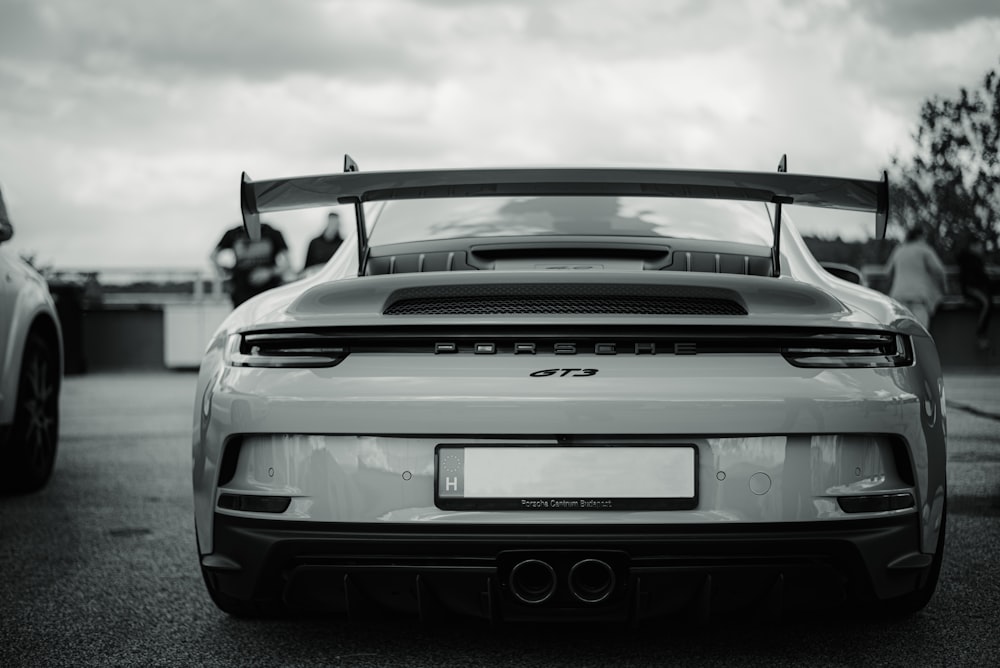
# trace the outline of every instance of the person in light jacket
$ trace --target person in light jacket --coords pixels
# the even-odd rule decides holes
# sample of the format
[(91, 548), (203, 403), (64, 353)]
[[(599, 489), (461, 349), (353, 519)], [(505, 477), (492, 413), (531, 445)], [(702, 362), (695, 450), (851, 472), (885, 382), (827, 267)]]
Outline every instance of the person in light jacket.
[(929, 329), (930, 321), (946, 290), (946, 277), (944, 265), (930, 245), (926, 242), (924, 228), (917, 226), (907, 232), (906, 240), (893, 251), (888, 262), (888, 275), (891, 287), (888, 295), (905, 305), (925, 328)]

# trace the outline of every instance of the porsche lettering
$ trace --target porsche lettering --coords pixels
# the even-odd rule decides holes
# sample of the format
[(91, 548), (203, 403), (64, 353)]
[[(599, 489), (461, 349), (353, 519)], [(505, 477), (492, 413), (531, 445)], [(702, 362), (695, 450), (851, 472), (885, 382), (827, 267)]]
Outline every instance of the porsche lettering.
[(547, 344), (520, 341), (511, 343), (478, 341), (473, 344), (461, 344), (453, 341), (434, 343), (434, 354), (448, 354), (469, 353), (478, 355), (493, 354), (533, 355), (542, 354), (569, 355), (589, 354), (600, 355), (655, 355), (670, 352), (676, 355), (690, 355), (697, 354), (697, 344), (693, 342), (668, 343), (659, 347), (656, 342), (599, 342), (593, 343), (559, 342)]

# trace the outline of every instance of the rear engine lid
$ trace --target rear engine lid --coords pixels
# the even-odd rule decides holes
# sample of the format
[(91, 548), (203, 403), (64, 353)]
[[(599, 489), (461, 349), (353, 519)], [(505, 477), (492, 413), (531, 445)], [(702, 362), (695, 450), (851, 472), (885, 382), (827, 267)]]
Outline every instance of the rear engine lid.
[(585, 317), (587, 322), (620, 322), (621, 317), (662, 324), (665, 316), (672, 322), (729, 320), (744, 324), (747, 318), (776, 318), (776, 322), (812, 320), (825, 324), (851, 316), (851, 311), (832, 295), (814, 286), (790, 279), (706, 274), (663, 273), (638, 275), (631, 272), (601, 272), (599, 278), (590, 272), (525, 271), (521, 272), (451, 272), (373, 276), (319, 284), (302, 293), (288, 307), (285, 314), (294, 321), (328, 318), (347, 324), (414, 325), (425, 319), (439, 324), (443, 319), (475, 317), (480, 324), (496, 320), (506, 322), (513, 316), (535, 322), (550, 318), (554, 322), (565, 322), (567, 317)]

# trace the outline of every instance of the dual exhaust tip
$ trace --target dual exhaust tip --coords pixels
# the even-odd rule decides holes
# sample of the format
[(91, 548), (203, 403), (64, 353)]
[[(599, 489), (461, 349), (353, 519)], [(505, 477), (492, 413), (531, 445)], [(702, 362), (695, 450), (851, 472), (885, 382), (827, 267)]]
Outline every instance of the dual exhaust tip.
[[(598, 604), (608, 599), (614, 590), (616, 579), (614, 571), (608, 563), (600, 559), (586, 558), (575, 562), (570, 566), (566, 578), (566, 585), (571, 596), (576, 600), (585, 604)], [(511, 570), (509, 580), (510, 589), (515, 598), (524, 604), (533, 605), (541, 604), (551, 599), (557, 590), (558, 579), (556, 571), (550, 563), (540, 559), (525, 559), (515, 564)]]

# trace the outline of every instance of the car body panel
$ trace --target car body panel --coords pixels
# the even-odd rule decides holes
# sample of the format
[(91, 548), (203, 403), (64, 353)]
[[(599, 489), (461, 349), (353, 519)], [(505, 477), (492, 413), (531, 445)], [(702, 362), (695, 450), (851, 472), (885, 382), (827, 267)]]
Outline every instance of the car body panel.
[[(925, 430), (940, 428), (942, 397), (911, 369), (874, 375), (858, 369), (797, 369), (790, 373), (784, 361), (766, 356), (726, 357), (715, 373), (705, 373), (706, 356), (568, 356), (494, 357), (488, 365), (476, 356), (445, 358), (431, 354), (402, 363), (397, 355), (350, 357), (333, 369), (284, 370), (226, 369), (201, 393), (204, 400), (198, 438), (201, 443), (224, 443), (234, 434), (303, 434), (282, 456), (278, 445), (269, 457), (285, 462), (278, 474), (296, 480), (309, 471), (309, 461), (296, 464), (302, 448), (313, 454), (327, 450), (323, 435), (366, 435), (357, 443), (342, 442), (328, 457), (364, 458), (381, 447), (380, 437), (400, 435), (386, 440), (386, 447), (404, 447), (409, 455), (404, 468), (426, 476), (433, 463), (433, 445), (456, 439), (447, 435), (495, 435), (498, 442), (514, 437), (611, 434), (617, 443), (631, 435), (664, 434), (670, 443), (687, 442), (683, 435), (696, 435), (701, 442), (709, 424), (713, 437), (787, 435), (898, 434), (911, 446), (919, 493), (918, 505), (929, 519), (944, 483), (919, 455), (927, 451)], [(209, 550), (211, 517), (219, 492), (214, 486), (220, 453), (206, 451), (198, 506), (201, 544)], [(761, 467), (764, 463), (703, 445), (699, 483), (704, 490), (717, 486), (712, 462), (721, 457), (732, 467)], [(360, 515), (317, 516), (322, 521), (404, 521), (406, 507), (366, 509), (353, 503)], [(533, 371), (559, 367), (599, 368), (593, 377), (530, 377)], [(794, 474), (806, 479), (826, 479), (823, 471), (811, 471), (807, 469)], [(766, 471), (784, 466), (783, 450), (773, 455)], [(677, 512), (646, 521), (690, 521)], [(857, 480), (887, 475), (883, 470), (863, 470)], [(434, 518), (462, 521), (456, 514), (430, 510)], [(464, 521), (511, 521), (509, 516), (495, 515), (492, 520), (479, 515)], [(762, 516), (755, 521), (789, 521), (800, 517)], [(323, 494), (326, 487), (296, 491), (294, 495)], [(440, 412), (448, 411), (448, 432), (441, 432)], [(416, 493), (425, 500), (434, 490), (424, 478), (425, 488)], [(625, 521), (622, 517), (601, 513), (600, 521)], [(932, 546), (937, 533), (928, 526), (926, 539)], [(565, 523), (564, 516), (530, 520)], [(595, 518), (574, 515), (572, 521), (585, 522)], [(258, 491), (274, 491), (269, 482)], [(417, 513), (409, 522), (425, 519)], [(736, 518), (745, 509), (733, 508)], [(723, 514), (711, 521), (727, 521)]]

